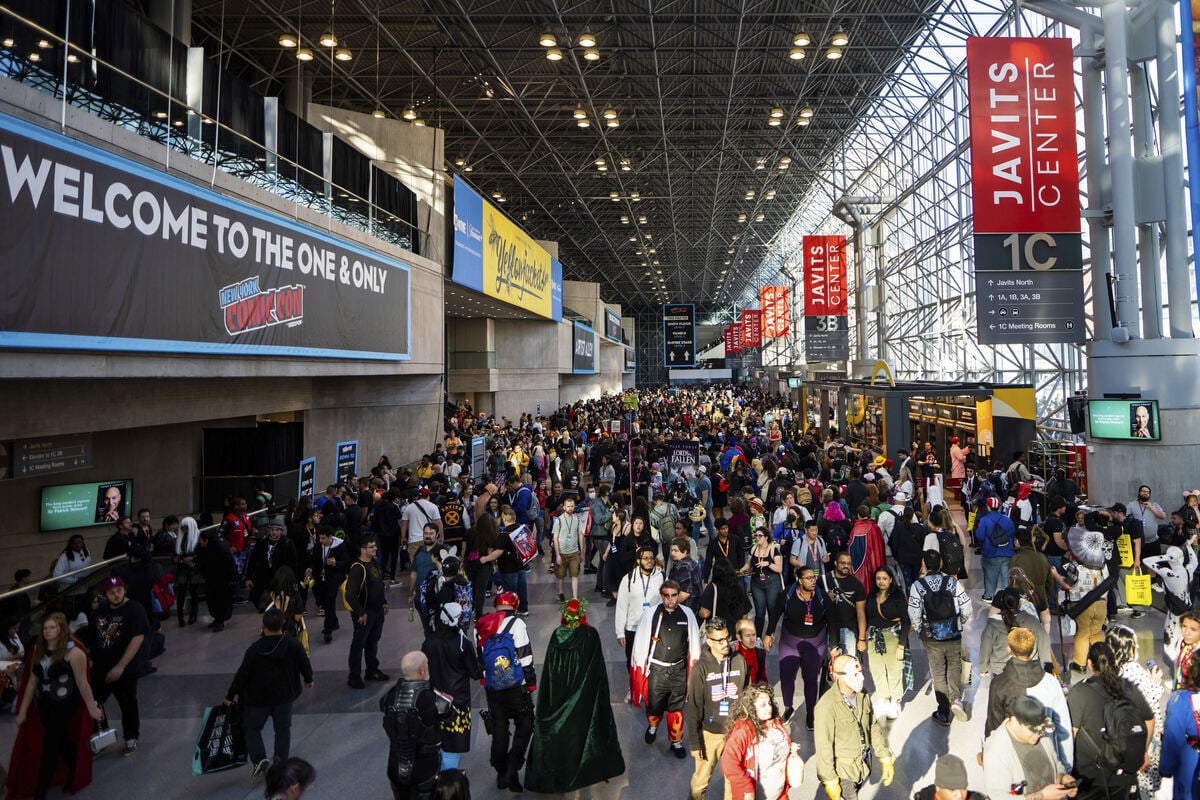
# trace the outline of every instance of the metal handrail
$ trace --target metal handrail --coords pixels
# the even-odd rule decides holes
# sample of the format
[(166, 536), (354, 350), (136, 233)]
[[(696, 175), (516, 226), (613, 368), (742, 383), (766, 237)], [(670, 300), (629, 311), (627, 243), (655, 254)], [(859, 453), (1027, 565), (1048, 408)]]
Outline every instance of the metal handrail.
[[(69, 51), (76, 52), (82, 63), (93, 62), (165, 99), (168, 109), (175, 105), (185, 110), (185, 115), (207, 120), (225, 132), (275, 158), (276, 162), (289, 165), (351, 198), (364, 203), (366, 208), (391, 217), (391, 214), (369, 200), (281, 155), (264, 144), (256, 141), (201, 111), (188, 105), (185, 101), (166, 93), (68, 41), (61, 36), (22, 16), (6, 6), (0, 4), (0, 13), (52, 40), (65, 48), (60, 88), (63, 110), (60, 125), (65, 132), (68, 100), (66, 68), (66, 57)], [(413, 252), (420, 252), (417, 245), (427, 234), (405, 220), (394, 219), (412, 231)], [(210, 184), (215, 182), (215, 174), (220, 160), (216, 137), (214, 137), (212, 163), (214, 175)], [(333, 216), (314, 208), (327, 219), (327, 230), (332, 228)], [(169, 119), (165, 124), (168, 134), (173, 133)], [(171, 148), (168, 142), (166, 166), (169, 170), (169, 155)], [(367, 220), (373, 224), (377, 219), (373, 214)], [(293, 202), (293, 207), (298, 208), (302, 204)]]
[[(71, 584), (77, 583), (78, 579), (106, 567), (111, 567), (126, 561), (127, 556), (116, 556), (60, 575), (43, 578), (25, 586), (0, 592), (0, 603), (8, 598), (27, 593), (45, 586), (58, 584), (69, 578), (76, 578)], [(222, 523), (216, 523), (199, 529), (199, 531), (211, 531), (219, 528)], [(251, 517), (262, 514), (267, 513), (270, 509), (264, 508), (251, 512), (246, 516)]]

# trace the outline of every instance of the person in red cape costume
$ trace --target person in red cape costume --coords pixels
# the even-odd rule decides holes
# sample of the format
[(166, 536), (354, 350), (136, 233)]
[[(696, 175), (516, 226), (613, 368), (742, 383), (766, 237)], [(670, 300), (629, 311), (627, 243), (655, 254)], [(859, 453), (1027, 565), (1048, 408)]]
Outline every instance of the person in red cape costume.
[[(19, 694), (18, 730), (10, 762), (7, 797), (13, 800), (29, 797), (44, 797), (49, 787), (61, 785), (71, 794), (89, 785), (92, 779), (92, 754), (87, 743), (94, 729), (93, 720), (99, 721), (103, 715), (93, 696), (88, 678), (89, 660), (83, 645), (71, 636), (65, 616), (60, 612), (52, 612), (46, 616), (37, 642), (29, 648)], [(43, 755), (47, 748), (54, 748), (57, 758), (43, 771)], [(50, 667), (44, 669), (41, 664), (44, 655), (50, 658)], [(69, 751), (73, 757), (69, 762), (63, 758)]]

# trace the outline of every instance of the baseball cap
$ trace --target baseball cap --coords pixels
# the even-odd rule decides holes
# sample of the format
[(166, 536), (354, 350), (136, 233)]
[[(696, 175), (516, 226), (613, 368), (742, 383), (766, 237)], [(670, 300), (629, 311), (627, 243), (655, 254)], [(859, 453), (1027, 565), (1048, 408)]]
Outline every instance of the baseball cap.
[(935, 768), (934, 785), (939, 788), (953, 790), (964, 790), (968, 788), (968, 779), (965, 764), (960, 758), (952, 754), (947, 754), (942, 756), (937, 760)]
[(1039, 730), (1043, 733), (1047, 732), (1047, 727), (1053, 729), (1053, 724), (1048, 721), (1045, 708), (1041, 702), (1027, 695), (1023, 695), (1015, 700), (1012, 707), (1012, 715), (1019, 722), (1029, 728)]
[(697, 472), (702, 474), (707, 472), (707, 468), (705, 465), (701, 465), (697, 467)]
[(422, 487), (418, 489), (417, 495), (421, 497), (429, 497), (431, 493), (427, 487)]
[(115, 587), (125, 587), (126, 585), (123, 579), (118, 576), (111, 576), (103, 583), (103, 588), (106, 590)]

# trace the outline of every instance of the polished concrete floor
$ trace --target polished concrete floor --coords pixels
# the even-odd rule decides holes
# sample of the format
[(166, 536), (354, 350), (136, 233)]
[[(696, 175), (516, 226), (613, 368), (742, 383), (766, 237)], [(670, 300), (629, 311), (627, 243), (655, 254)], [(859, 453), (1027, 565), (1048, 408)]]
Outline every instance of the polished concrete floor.
[[(243, 605), (223, 633), (212, 633), (202, 625), (179, 630), (173, 620), (165, 624), (168, 651), (156, 660), (159, 672), (140, 681), (142, 731), (138, 753), (128, 760), (115, 751), (96, 758), (94, 783), (78, 795), (83, 800), (124, 797), (131, 791), (144, 798), (194, 797), (232, 799), (262, 797), (262, 785), (250, 784), (248, 767), (195, 778), (191, 773), (192, 753), (204, 706), (219, 704), (246, 646), (258, 633), (257, 616)], [(319, 777), (307, 798), (391, 798), (385, 772), (387, 744), (377, 703), (389, 684), (369, 684), (366, 691), (354, 691), (345, 686), (349, 637), (342, 610), (342, 628), (329, 645), (314, 636), (315, 687), (296, 702), (291, 752), (314, 763)], [(935, 706), (923, 652), (914, 636), (917, 690), (909, 695), (900, 719), (885, 725), (890, 746), (897, 755), (896, 776), (891, 787), (880, 786), (878, 767), (861, 796), (883, 800), (906, 797), (932, 781), (934, 760), (946, 751), (961, 755), (974, 782), (983, 774), (974, 757), (980, 749), (987, 690), (976, 673), (966, 695), (970, 720), (944, 729), (929, 718)], [(625, 704), (624, 654), (614, 637), (612, 609), (593, 601), (588, 619), (601, 632), (610, 669), (611, 695), (627, 772), (617, 779), (572, 794), (584, 800), (632, 800), (645, 797), (685, 800), (693, 762), (669, 757), (665, 740), (651, 746), (643, 743), (644, 712)], [(420, 622), (409, 622), (402, 588), (388, 591), (395, 610), (388, 615), (381, 643), (382, 669), (397, 677), (402, 654), (421, 645)], [(527, 619), (537, 661), (558, 619), (555, 583), (538, 560), (530, 576), (531, 615)], [(497, 789), (487, 756), (489, 741), (475, 717), (472, 751), (461, 760), (476, 799), (513, 796)], [(803, 785), (792, 789), (791, 800), (822, 798), (811, 761), (814, 741), (803, 725), (803, 710), (799, 707), (792, 733), (807, 763)], [(1140, 620), (1120, 619), (1138, 630), (1143, 658), (1161, 658), (1162, 613), (1152, 612)], [(971, 558), (968, 588), (977, 608), (964, 636), (968, 647), (976, 652), (986, 612), (978, 607), (980, 576), (977, 559)], [(15, 732), (14, 717), (0, 714), (0, 751), (10, 753)], [(778, 682), (777, 653), (769, 656), (769, 675)], [(720, 798), (719, 774), (708, 795)], [(581, 590), (593, 587), (592, 576), (582, 576)], [(483, 705), (482, 690), (475, 688), (474, 707)], [(1056, 653), (1061, 653), (1057, 630), (1052, 637)], [(313, 617), (309, 628), (319, 629), (320, 619)]]

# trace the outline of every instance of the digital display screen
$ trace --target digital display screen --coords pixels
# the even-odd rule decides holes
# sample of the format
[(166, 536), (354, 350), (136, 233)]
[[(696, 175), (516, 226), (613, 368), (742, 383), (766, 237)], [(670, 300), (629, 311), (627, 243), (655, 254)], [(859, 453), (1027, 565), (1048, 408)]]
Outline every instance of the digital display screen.
[(132, 479), (83, 483), (42, 487), (39, 528), (43, 532), (55, 531), (101, 525), (114, 525), (120, 517), (131, 514), (132, 500)]
[(1151, 440), (1156, 441), (1161, 438), (1157, 400), (1112, 400), (1089, 400), (1088, 405), (1090, 435), (1094, 438), (1125, 440)]

